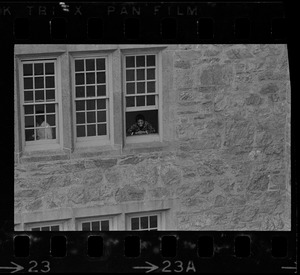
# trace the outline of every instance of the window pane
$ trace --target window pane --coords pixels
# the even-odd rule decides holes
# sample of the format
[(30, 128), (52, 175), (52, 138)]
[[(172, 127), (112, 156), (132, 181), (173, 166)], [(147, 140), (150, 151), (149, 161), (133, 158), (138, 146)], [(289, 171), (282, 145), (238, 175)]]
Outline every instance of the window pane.
[(143, 69), (138, 69), (137, 72), (137, 80), (145, 80), (145, 70)]
[(24, 89), (33, 89), (33, 78), (24, 78)]
[(44, 78), (42, 77), (35, 77), (35, 89), (44, 88)]
[(135, 92), (135, 83), (127, 83), (126, 86), (126, 90), (127, 94), (134, 94)]
[(147, 69), (147, 79), (155, 79), (155, 69)]
[(37, 75), (43, 75), (44, 71), (43, 73), (43, 63), (36, 63), (38, 64), (34, 64), (34, 74)]
[(41, 227), (41, 231), (50, 231), (50, 227), (48, 226), (44, 227)]
[(46, 122), (51, 126), (55, 126), (55, 115), (47, 115), (46, 118)]
[(32, 64), (23, 64), (23, 75), (25, 76), (34, 74), (33, 73)]
[(47, 104), (46, 107), (46, 112), (49, 113), (54, 113), (55, 111), (55, 104)]
[(45, 70), (46, 74), (54, 74), (54, 63), (45, 63)]
[(95, 95), (95, 86), (87, 86), (87, 97), (94, 97)]
[(24, 101), (27, 102), (33, 102), (33, 91), (24, 91)]
[(75, 71), (77, 72), (85, 70), (84, 69), (84, 61), (82, 60), (75, 60)]
[(77, 137), (85, 137), (85, 126), (77, 126)]
[(81, 124), (85, 123), (85, 112), (79, 112), (81, 113), (77, 112), (76, 115), (76, 124)]
[(103, 221), (101, 221), (101, 231), (109, 231), (109, 221), (107, 220)]
[(134, 99), (136, 98), (132, 97), (126, 97), (126, 107), (134, 107), (135, 106)]
[(106, 100), (104, 99), (98, 99), (97, 102), (97, 109), (106, 109)]
[(148, 217), (141, 217), (141, 229), (147, 229), (148, 227)]
[(95, 123), (96, 121), (96, 112), (88, 112), (87, 115), (87, 123)]
[(149, 81), (151, 82), (147, 82), (147, 93), (155, 93), (155, 81)]
[(100, 231), (100, 222), (98, 221), (94, 221), (96, 222), (92, 222), (92, 231)]
[(40, 228), (38, 227), (34, 228), (31, 228), (31, 231), (40, 231)]
[(58, 225), (56, 226), (51, 226), (51, 231), (59, 231), (59, 226)]
[(97, 114), (97, 122), (106, 122), (106, 111), (98, 111)]
[(50, 130), (51, 128), (52, 138), (52, 139), (56, 139), (56, 127), (51, 127)]
[(55, 90), (46, 90), (46, 100), (49, 101), (54, 101), (55, 99)]
[(97, 66), (96, 64), (97, 67), (97, 70), (105, 70), (105, 59), (103, 58), (99, 59), (97, 59), (96, 62)]
[(96, 134), (96, 125), (87, 125), (87, 136), (95, 136)]
[(131, 229), (134, 230), (138, 230), (139, 228), (139, 218), (131, 218)]
[(135, 79), (134, 74), (134, 70), (126, 70), (126, 81), (134, 81)]
[(85, 101), (81, 100), (82, 101), (77, 101), (76, 104), (76, 111), (85, 110)]
[(106, 135), (107, 133), (106, 128), (106, 124), (97, 124), (98, 132), (99, 137), (101, 135)]
[(85, 87), (81, 86), (80, 87), (76, 87), (76, 96), (77, 98), (81, 97), (85, 97)]
[(54, 88), (55, 85), (54, 80), (54, 76), (47, 76), (46, 79), (46, 88)]
[(26, 105), (28, 106), (23, 106), (25, 107), (24, 110), (25, 114), (33, 114), (34, 110), (33, 106), (34, 107), (33, 105)]
[(155, 105), (155, 96), (154, 95), (152, 96), (147, 96), (147, 106), (151, 106)]
[(30, 141), (34, 140), (34, 130), (32, 129), (28, 129), (30, 130), (25, 130), (25, 139), (26, 141)]
[(135, 66), (134, 58), (136, 57), (132, 56), (127, 56), (126, 59), (126, 68), (130, 68)]
[(25, 127), (28, 128), (30, 127), (34, 127), (34, 116), (25, 116)]
[(90, 223), (82, 223), (82, 230), (85, 231), (90, 231)]
[(42, 90), (39, 90), (35, 91), (35, 100), (36, 102), (40, 102), (44, 101), (44, 91)]
[(95, 110), (95, 102), (97, 101), (93, 100), (87, 100), (87, 110)]
[(140, 96), (138, 97), (137, 98), (137, 106), (145, 106), (145, 96)]
[(86, 62), (86, 71), (94, 71), (95, 69), (95, 60), (93, 59), (87, 59)]
[(35, 113), (37, 114), (44, 113), (45, 112), (44, 105), (45, 104), (38, 104), (40, 105), (35, 105)]
[(97, 83), (105, 83), (105, 72), (97, 72)]
[(155, 55), (148, 55), (147, 58), (147, 66), (155, 66)]
[(104, 85), (98, 85), (97, 88), (97, 96), (105, 96), (106, 94), (106, 86)]
[(86, 83), (89, 84), (94, 84), (95, 82), (95, 73), (87, 73), (86, 76)]
[(154, 216), (150, 216), (150, 227), (152, 228), (156, 228), (157, 226), (157, 216), (156, 215)]
[(75, 75), (75, 79), (76, 85), (81, 85), (85, 83), (84, 80), (84, 74), (82, 73), (78, 73), (76, 74)]
[(135, 67), (145, 67), (145, 56), (137, 56), (136, 59), (137, 66)]
[(137, 93), (145, 93), (145, 82), (138, 82), (137, 85)]

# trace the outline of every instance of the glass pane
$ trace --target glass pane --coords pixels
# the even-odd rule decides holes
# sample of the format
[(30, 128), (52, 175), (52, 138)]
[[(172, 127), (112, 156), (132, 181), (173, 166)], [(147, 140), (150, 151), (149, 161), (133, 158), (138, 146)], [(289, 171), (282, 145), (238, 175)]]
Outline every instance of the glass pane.
[(90, 231), (90, 223), (82, 223), (82, 231)]
[(101, 135), (106, 135), (107, 133), (106, 128), (106, 124), (97, 124), (98, 132), (99, 137)]
[(141, 217), (141, 229), (147, 229), (148, 227), (148, 217)]
[(147, 66), (155, 66), (155, 55), (148, 55), (147, 58)]
[(85, 123), (85, 112), (79, 112), (81, 113), (77, 112), (76, 115), (76, 124), (81, 124)]
[(87, 100), (87, 110), (95, 110), (96, 109), (95, 106), (96, 101), (94, 100)]
[(98, 99), (97, 102), (97, 109), (105, 109), (106, 107), (106, 100), (104, 99)]
[(24, 91), (24, 101), (27, 102), (33, 102), (33, 91)]
[(155, 81), (149, 81), (151, 82), (147, 82), (147, 93), (155, 93)]
[(54, 80), (54, 76), (47, 76), (46, 79), (46, 88), (54, 88), (55, 85)]
[(147, 79), (155, 79), (155, 69), (147, 69)]
[(77, 101), (76, 104), (76, 111), (85, 110), (85, 101), (81, 100), (82, 101)]
[(106, 94), (106, 86), (104, 85), (98, 85), (97, 88), (97, 96), (105, 96)]
[(76, 90), (76, 96), (77, 98), (81, 97), (85, 97), (85, 87), (83, 86), (78, 87), (77, 85)]
[(96, 112), (88, 112), (87, 115), (87, 123), (95, 123), (96, 121)]
[(87, 59), (86, 62), (86, 71), (94, 71), (95, 69), (95, 60), (93, 59)]
[(24, 78), (24, 89), (33, 89), (33, 78)]
[(55, 99), (55, 90), (46, 90), (46, 100), (49, 101), (54, 101)]
[(154, 95), (152, 96), (147, 96), (147, 106), (151, 106), (155, 105), (155, 96)]
[(145, 82), (138, 82), (137, 85), (137, 93), (145, 93)]
[(135, 67), (145, 67), (145, 56), (137, 56), (136, 59), (137, 66)]
[(59, 226), (58, 225), (56, 226), (51, 226), (51, 231), (59, 231)]
[(36, 63), (38, 64), (34, 64), (34, 74), (37, 75), (43, 75), (44, 71), (43, 73), (43, 63)]
[(25, 76), (32, 75), (33, 73), (33, 71), (32, 64), (23, 64), (23, 75)]
[(86, 76), (86, 83), (89, 84), (94, 84), (95, 82), (95, 73), (87, 73)]
[(25, 114), (33, 114), (34, 112), (34, 108), (33, 107), (35, 106), (31, 105), (26, 105), (28, 106), (24, 106), (24, 110)]
[(25, 130), (25, 139), (26, 141), (30, 141), (34, 140), (34, 130), (32, 129), (28, 129), (30, 130)]
[(87, 136), (95, 136), (96, 134), (96, 125), (87, 125)]
[(85, 83), (84, 80), (84, 74), (82, 73), (78, 73), (76, 74), (75, 75), (75, 79), (76, 85), (81, 85)]
[(35, 77), (35, 89), (44, 88), (44, 78), (42, 77)]
[(101, 231), (109, 231), (109, 221), (107, 220), (103, 221), (101, 221)]
[[(51, 127), (50, 130), (51, 128), (52, 139), (56, 139), (56, 127)], [(48, 137), (49, 139), (49, 136)]]
[(40, 127), (40, 126), (45, 120), (45, 116), (43, 115), (40, 115), (36, 116), (36, 127)]
[(27, 128), (34, 127), (34, 116), (25, 116), (25, 128)]
[(100, 231), (100, 222), (98, 221), (94, 221), (96, 222), (92, 222), (92, 231)]
[(103, 58), (99, 59), (98, 60), (97, 58), (96, 63), (97, 70), (105, 70), (105, 59)]
[(45, 63), (45, 70), (46, 74), (54, 74), (54, 63)]
[(145, 96), (140, 96), (138, 97), (137, 98), (137, 106), (145, 106)]
[(134, 70), (126, 70), (126, 81), (134, 81), (135, 79), (134, 74)]
[(106, 111), (98, 111), (97, 114), (97, 122), (106, 122)]
[(55, 126), (55, 115), (47, 115), (46, 118), (46, 122), (51, 126)]
[(126, 86), (126, 90), (127, 94), (134, 94), (135, 92), (135, 83), (127, 83)]
[(137, 72), (137, 80), (144, 80), (145, 78), (145, 70), (143, 69), (138, 69)]
[(44, 90), (38, 90), (36, 91), (35, 92), (35, 101), (38, 102), (43, 102), (44, 100)]
[(85, 126), (77, 126), (77, 137), (85, 137)]
[(45, 111), (44, 106), (46, 105), (42, 104), (38, 104), (40, 105), (35, 105), (35, 113), (38, 114), (43, 114)]
[(38, 227), (34, 228), (31, 228), (31, 231), (40, 231), (40, 228)]
[(133, 97), (126, 97), (126, 107), (134, 107), (135, 105), (135, 101), (134, 103), (135, 98)]
[(46, 227), (41, 227), (41, 231), (50, 231), (50, 227), (48, 226), (44, 226)]
[(126, 59), (126, 68), (130, 68), (135, 66), (134, 57), (135, 56), (127, 56)]
[(156, 228), (157, 226), (157, 216), (156, 215), (154, 216), (150, 216), (150, 227), (152, 228)]
[(55, 113), (55, 104), (47, 104), (46, 107), (46, 113)]
[(84, 69), (84, 61), (82, 60), (75, 60), (75, 71), (77, 72), (85, 70)]
[(97, 72), (97, 83), (105, 83), (105, 72)]
[(86, 90), (87, 88), (87, 97), (94, 97), (95, 95), (95, 86), (87, 86)]
[(139, 228), (139, 218), (131, 218), (131, 229), (134, 230), (138, 230)]

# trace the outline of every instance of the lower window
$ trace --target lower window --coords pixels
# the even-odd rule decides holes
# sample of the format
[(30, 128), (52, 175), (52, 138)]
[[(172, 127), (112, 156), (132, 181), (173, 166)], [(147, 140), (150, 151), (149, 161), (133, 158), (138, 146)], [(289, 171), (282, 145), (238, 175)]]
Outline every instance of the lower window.
[(29, 230), (34, 231), (59, 231), (61, 230), (60, 225), (46, 225), (44, 226), (29, 226)]
[(154, 231), (161, 230), (161, 214), (159, 213), (154, 213), (142, 214), (138, 213), (140, 214), (131, 214), (127, 216), (127, 228), (128, 230), (141, 231)]
[(112, 230), (112, 219), (108, 218), (104, 219), (105, 218), (99, 218), (97, 219), (87, 219), (79, 221), (78, 226), (79, 224), (78, 229), (82, 231), (108, 231)]

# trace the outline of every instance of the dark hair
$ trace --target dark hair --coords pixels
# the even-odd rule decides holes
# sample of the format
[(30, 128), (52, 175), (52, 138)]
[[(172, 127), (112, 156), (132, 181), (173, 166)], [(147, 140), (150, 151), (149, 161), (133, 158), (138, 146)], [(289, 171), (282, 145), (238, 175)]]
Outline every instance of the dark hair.
[(138, 114), (136, 117), (136, 122), (141, 119), (141, 120), (145, 121), (145, 119), (143, 115), (142, 114)]

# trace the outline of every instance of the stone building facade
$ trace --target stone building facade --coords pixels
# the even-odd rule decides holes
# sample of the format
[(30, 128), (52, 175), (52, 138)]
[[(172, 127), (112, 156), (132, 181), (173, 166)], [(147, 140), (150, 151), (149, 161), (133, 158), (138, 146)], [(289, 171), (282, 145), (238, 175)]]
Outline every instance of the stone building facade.
[[(290, 146), (290, 87), (287, 49), (285, 45), (219, 45), (15, 45), (15, 56), (15, 230), (97, 230), (131, 230), (135, 229), (182, 230), (289, 230), (291, 225)], [(107, 125), (106, 139), (79, 142), (75, 119), (75, 90), (76, 86), (74, 65), (76, 58), (99, 58), (106, 59)], [(24, 102), (25, 84), (25, 70), (22, 66), (36, 61), (55, 60), (56, 117), (56, 143), (45, 145), (26, 141), (24, 118)], [(155, 56), (156, 117), (158, 133), (151, 138), (129, 139), (126, 135), (126, 107), (125, 103), (126, 75), (125, 56)]]

